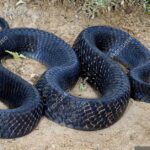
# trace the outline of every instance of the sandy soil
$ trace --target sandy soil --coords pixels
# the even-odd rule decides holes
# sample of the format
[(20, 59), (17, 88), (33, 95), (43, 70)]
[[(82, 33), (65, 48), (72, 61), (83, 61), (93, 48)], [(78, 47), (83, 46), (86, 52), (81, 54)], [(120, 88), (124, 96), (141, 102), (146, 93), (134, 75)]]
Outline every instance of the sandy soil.
[[(146, 103), (138, 102), (131, 99), (128, 107), (125, 113), (121, 119), (116, 123), (110, 127), (106, 129), (92, 132), (87, 132), (79, 131), (63, 127), (57, 124), (50, 121), (43, 117), (40, 122), (37, 128), (33, 132), (26, 136), (21, 138), (10, 140), (0, 140), (0, 150), (29, 150), (27, 149), (36, 150), (103, 150), (133, 150), (135, 146), (150, 146), (150, 105)], [(138, 10), (133, 10), (127, 13), (129, 14), (118, 13), (114, 13), (102, 14), (97, 18), (91, 20), (77, 13), (76, 9), (71, 10), (66, 7), (62, 8), (53, 4), (44, 4), (40, 2), (36, 1), (31, 2), (28, 0), (29, 3), (24, 4), (16, 6), (14, 1), (4, 0), (0, 2), (0, 16), (5, 17), (9, 22), (11, 27), (32, 27), (41, 29), (49, 31), (54, 33), (63, 39), (70, 44), (72, 44), (74, 40), (81, 30), (88, 26), (93, 25), (110, 25), (121, 28), (137, 38), (146, 46), (150, 48), (150, 16), (146, 15)], [(31, 60), (25, 60), (22, 62), (14, 62), (14, 60), (6, 60), (4, 63), (9, 69), (20, 75), (31, 83), (34, 83), (36, 80), (45, 69), (43, 66), (36, 62)], [(79, 89), (80, 80), (71, 93), (78, 96), (91, 97), (97, 97), (97, 93), (91, 87), (87, 85), (85, 91), (81, 92)], [(6, 107), (1, 105), (1, 109)]]

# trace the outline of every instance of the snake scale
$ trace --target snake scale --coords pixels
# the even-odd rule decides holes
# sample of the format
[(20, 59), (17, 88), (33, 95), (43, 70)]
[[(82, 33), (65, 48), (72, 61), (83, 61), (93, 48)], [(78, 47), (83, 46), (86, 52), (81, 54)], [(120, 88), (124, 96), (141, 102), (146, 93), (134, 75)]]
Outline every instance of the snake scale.
[[(34, 86), (30, 85), (28, 82), (4, 68), (2, 64), (0, 66), (0, 96), (2, 101), (10, 107), (10, 109), (4, 110), (0, 110), (0, 138), (13, 138), (23, 136), (29, 133), (35, 128), (43, 114), (48, 118), (53, 121), (71, 128), (90, 131), (108, 127), (117, 121), (123, 114), (127, 107), (130, 95), (135, 99), (138, 99), (149, 102), (149, 85), (148, 81), (149, 67), (149, 62), (150, 54), (146, 48), (138, 41), (125, 32), (108, 26), (100, 26), (90, 27), (82, 31), (76, 39), (72, 48), (61, 39), (53, 34), (38, 29), (26, 28), (16, 28), (10, 29), (8, 23), (2, 18), (0, 18), (0, 23), (2, 30), (0, 33), (0, 60), (10, 55), (4, 50), (14, 51), (36, 60), (45, 65), (48, 68), (46, 70)], [(76, 82), (80, 74), (81, 78), (88, 78), (87, 82), (101, 93), (101, 97), (96, 99), (89, 99), (76, 97), (67, 92), (67, 89), (71, 88)], [(118, 61), (126, 66), (129, 70), (128, 77), (119, 65)], [(130, 88), (130, 82), (131, 84), (131, 91)]]

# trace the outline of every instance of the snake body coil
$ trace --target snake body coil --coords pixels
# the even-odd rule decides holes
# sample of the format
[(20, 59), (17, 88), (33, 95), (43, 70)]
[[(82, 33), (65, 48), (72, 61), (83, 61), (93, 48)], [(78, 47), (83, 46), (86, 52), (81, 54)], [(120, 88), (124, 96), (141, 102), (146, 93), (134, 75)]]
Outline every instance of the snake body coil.
[[(108, 57), (119, 62), (125, 66), (129, 71), (128, 75), (130, 80), (131, 86), (131, 97), (135, 99), (136, 100), (140, 100), (146, 102), (150, 102), (150, 91), (149, 93), (150, 87), (149, 81), (150, 69), (150, 54), (149, 50), (142, 45), (139, 41), (132, 37), (127, 33), (121, 30), (107, 26), (97, 26), (93, 27), (90, 27), (86, 29), (81, 33), (77, 39), (76, 43), (74, 44), (74, 48), (80, 59), (81, 63), (85, 64), (85, 62), (90, 64), (91, 60), (90, 61), (90, 62), (86, 61), (85, 56), (86, 53), (90, 53), (92, 49), (95, 53), (95, 50), (100, 51), (107, 57)], [(83, 65), (81, 70), (88, 69)], [(87, 70), (83, 71), (86, 73), (89, 71)]]
[[(16, 51), (26, 56), (34, 59), (46, 65), (47, 69), (34, 87), (16, 75), (5, 69), (1, 64), (0, 69), (0, 97), (13, 109), (5, 110), (0, 110), (0, 137), (7, 138), (22, 136), (30, 132), (37, 124), (43, 113), (43, 102), (44, 104), (44, 114), (50, 119), (60, 124), (73, 128), (83, 130), (95, 130), (104, 128), (109, 126), (116, 122), (123, 114), (127, 106), (130, 95), (130, 86), (128, 78), (114, 59), (118, 60), (130, 70), (129, 75), (132, 91), (131, 93), (134, 98), (143, 99), (149, 102), (149, 96), (148, 92), (149, 88), (145, 75), (149, 74), (148, 70), (150, 54), (146, 48), (139, 42), (126, 33), (120, 30), (106, 26), (98, 27), (91, 27), (86, 29), (80, 33), (73, 46), (73, 49), (67, 44), (56, 36), (50, 33), (35, 29), (20, 28), (10, 29), (6, 21), (1, 18), (0, 23), (3, 29), (0, 33), (0, 40), (7, 36), (0, 46), (0, 59), (1, 59), (8, 55), (4, 50)], [(88, 82), (93, 86), (98, 89), (102, 96), (96, 99), (89, 99), (76, 97), (69, 94), (66, 90), (74, 84), (78, 80), (79, 73), (84, 78), (88, 77)]]
[[(110, 59), (104, 55), (98, 50), (94, 49), (88, 49), (82, 52), (84, 59), (80, 64), (84, 65), (87, 72), (87, 74), (81, 74), (84, 76), (89, 76), (88, 82), (98, 88), (102, 95), (102, 97), (97, 99), (87, 99), (75, 97), (66, 92), (66, 88), (67, 89), (76, 82), (79, 74), (79, 63), (74, 51), (64, 42), (57, 37), (52, 34), (39, 30), (23, 28), (12, 29), (4, 30), (0, 33), (0, 37), (7, 36), (7, 41), (3, 43), (0, 47), (1, 48), (0, 55), (1, 59), (8, 55), (4, 50), (16, 51), (26, 56), (37, 60), (47, 66), (47, 70), (46, 71), (36, 85), (41, 97), (45, 104), (44, 111), (45, 115), (50, 119), (61, 124), (77, 129), (86, 130), (94, 130), (103, 128), (107, 127), (117, 121), (121, 116), (125, 110), (127, 105), (130, 92), (130, 88), (128, 80), (126, 76), (117, 64)], [(14, 94), (14, 98), (18, 99), (17, 95)], [(15, 80), (17, 83), (18, 78), (16, 75)]]
[(88, 45), (85, 40), (86, 39), (82, 39), (82, 33), (77, 40), (73, 47), (80, 61), (81, 67), (81, 75), (83, 78), (88, 77), (88, 81), (92, 86), (96, 87), (101, 94), (103, 94), (101, 98), (94, 99), (90, 99), (75, 97), (64, 91), (68, 88), (68, 83), (72, 82), (73, 76), (75, 76), (78, 69), (74, 67), (74, 68), (70, 67), (74, 64), (72, 59), (72, 63), (68, 57), (65, 61), (65, 63), (60, 66), (55, 67), (44, 74), (37, 84), (37, 88), (40, 92), (41, 97), (45, 100), (45, 115), (50, 119), (60, 124), (73, 128), (83, 130), (95, 130), (104, 128), (109, 126), (115, 122), (121, 117), (125, 110), (127, 106), (130, 93), (130, 87), (128, 79), (117, 63), (116, 63), (104, 54), (96, 47), (95, 43), (94, 38), (90, 39)]
[[(47, 66), (47, 70), (43, 76), (46, 78), (48, 77), (52, 82), (53, 85), (58, 84), (55, 81), (62, 83), (58, 85), (65, 87), (72, 84), (71, 81), (73, 82), (76, 80), (79, 69), (78, 60), (77, 62), (76, 56), (74, 52), (71, 47), (63, 41), (54, 35), (50, 33), (35, 29), (20, 28), (10, 29), (7, 27), (5, 27), (6, 22), (3, 20), (1, 20), (3, 30), (0, 33), (0, 38), (3, 41), (0, 46), (0, 59), (4, 58), (9, 55), (9, 54), (4, 51), (7, 50), (16, 52), (21, 53), (26, 56), (34, 59), (46, 65)], [(0, 110), (0, 137), (5, 138), (13, 138), (25, 135), (31, 131), (35, 127), (39, 121), (43, 113), (43, 101), (40, 100), (39, 92), (31, 85), (16, 75), (7, 70), (1, 65), (0, 68), (0, 86), (1, 84), (0, 91), (0, 96), (3, 101), (9, 105), (12, 109), (4, 110)], [(48, 85), (42, 84), (46, 87), (42, 89), (42, 93), (46, 93), (46, 88), (48, 88)], [(64, 82), (61, 78), (65, 78)], [(49, 90), (49, 95), (51, 92)]]

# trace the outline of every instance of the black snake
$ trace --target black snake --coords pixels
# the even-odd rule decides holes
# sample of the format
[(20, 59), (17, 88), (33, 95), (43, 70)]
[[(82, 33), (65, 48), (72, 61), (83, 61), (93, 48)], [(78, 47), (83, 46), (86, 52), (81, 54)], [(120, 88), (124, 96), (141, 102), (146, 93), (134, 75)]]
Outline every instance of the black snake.
[[(129, 70), (128, 75), (131, 85), (131, 97), (136, 100), (144, 101), (149, 103), (150, 101), (150, 91), (149, 93), (150, 87), (149, 81), (150, 69), (150, 54), (149, 50), (142, 45), (139, 41), (131, 36), (127, 33), (119, 29), (107, 26), (96, 26), (94, 27), (90, 27), (81, 32), (76, 41), (74, 45), (74, 48), (79, 58), (80, 58), (81, 64), (84, 63), (82, 68), (80, 69), (82, 70), (87, 69), (84, 65), (85, 54), (84, 50), (87, 51), (91, 52), (93, 49), (94, 53), (97, 49), (97, 51), (101, 51), (105, 56), (110, 58), (120, 63), (126, 67)], [(82, 72), (88, 72), (88, 70), (86, 70)], [(92, 62), (92, 59), (88, 61)], [(87, 61), (87, 66), (89, 65)]]
[[(131, 81), (132, 95), (133, 97), (147, 101), (149, 101), (148, 92), (149, 87), (145, 76), (149, 73), (147, 68), (150, 55), (147, 49), (143, 45), (126, 33), (120, 30), (110, 27), (105, 26), (99, 27), (91, 27), (86, 29), (80, 33), (73, 46), (73, 49), (62, 40), (53, 34), (38, 29), (20, 28), (9, 29), (9, 25), (5, 20), (1, 18), (0, 23), (2, 30), (0, 33), (0, 59), (10, 55), (4, 51), (6, 50), (15, 51), (40, 62), (45, 65), (47, 69), (38, 81), (34, 87), (16, 75), (7, 70), (1, 64), (0, 69), (0, 83), (1, 87), (0, 96), (2, 100), (12, 108), (7, 110), (0, 110), (0, 137), (5, 138), (12, 138), (22, 136), (30, 132), (37, 124), (42, 116), (42, 112), (50, 119), (60, 124), (73, 128), (83, 130), (95, 130), (107, 127), (116, 122), (123, 114), (127, 106), (130, 95), (130, 86), (128, 78), (117, 63), (112, 59), (116, 59), (127, 66), (130, 71), (128, 74)], [(102, 96), (96, 99), (86, 99), (73, 96), (65, 91), (69, 88), (77, 81), (79, 74), (84, 78), (88, 76), (88, 82), (100, 92)]]

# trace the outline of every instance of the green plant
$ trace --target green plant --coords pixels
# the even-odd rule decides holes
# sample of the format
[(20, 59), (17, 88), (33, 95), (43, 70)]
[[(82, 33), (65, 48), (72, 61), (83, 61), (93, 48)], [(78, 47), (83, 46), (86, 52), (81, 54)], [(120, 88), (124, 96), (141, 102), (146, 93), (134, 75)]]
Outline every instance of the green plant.
[[(131, 11), (135, 6), (135, 5), (142, 6), (150, 15), (150, 0), (43, 0), (43, 2), (47, 2), (46, 1), (50, 2), (50, 1), (54, 3), (60, 3), (66, 6), (70, 5), (71, 6), (77, 6), (78, 12), (83, 13), (90, 18), (94, 18), (100, 11), (98, 10), (102, 10), (104, 12), (108, 11), (117, 10), (121, 11), (122, 10), (126, 10), (130, 7)], [(21, 2), (23, 1), (21, 0), (20, 0)], [(38, 2), (40, 1), (35, 1)]]
[[(136, 5), (143, 5), (144, 1), (145, 0), (84, 0), (82, 5), (81, 8), (82, 12), (84, 12), (88, 17), (93, 18), (97, 15), (95, 14), (98, 14), (99, 10), (105, 10), (110, 11), (119, 9), (120, 10), (126, 7), (126, 8), (130, 7), (134, 7)], [(78, 3), (78, 0), (76, 0), (75, 3)]]
[(86, 82), (88, 79), (88, 77), (84, 78), (86, 79), (82, 79), (82, 81), (79, 85), (79, 89), (81, 92), (85, 91), (87, 87), (86, 86)]
[(150, 0), (145, 0), (144, 3), (144, 7), (148, 14), (150, 14)]
[(23, 59), (27, 58), (22, 54), (17, 53), (19, 52), (14, 52), (7, 50), (5, 50), (5, 52), (10, 54), (11, 55), (12, 55), (15, 60)]

